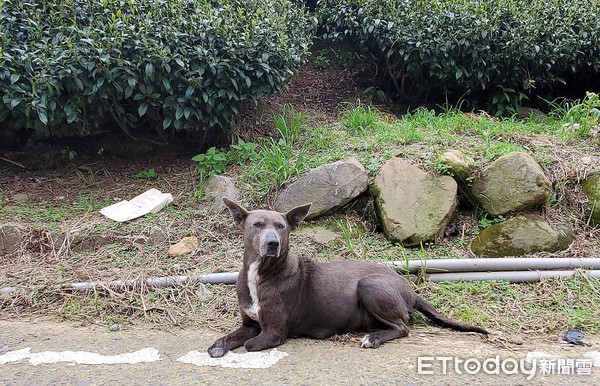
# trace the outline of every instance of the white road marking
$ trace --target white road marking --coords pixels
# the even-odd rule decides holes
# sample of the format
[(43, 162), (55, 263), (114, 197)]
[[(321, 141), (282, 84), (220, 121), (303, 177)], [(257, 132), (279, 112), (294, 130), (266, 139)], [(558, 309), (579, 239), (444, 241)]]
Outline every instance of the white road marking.
[(240, 354), (232, 352), (228, 352), (223, 358), (212, 358), (205, 352), (191, 351), (184, 356), (177, 359), (178, 362), (193, 364), (199, 366), (219, 366), (227, 368), (263, 369), (271, 367), (283, 358), (289, 355), (276, 349), (270, 351), (256, 352), (249, 352)]
[(161, 360), (158, 349), (152, 348), (145, 348), (134, 352), (115, 355), (104, 355), (96, 353), (83, 351), (47, 351), (36, 353), (31, 353), (31, 348), (27, 348), (19, 350), (10, 351), (0, 356), (0, 365), (10, 363), (15, 363), (29, 358), (29, 363), (33, 365), (46, 364), (61, 362), (66, 362), (74, 364), (132, 364), (152, 362)]

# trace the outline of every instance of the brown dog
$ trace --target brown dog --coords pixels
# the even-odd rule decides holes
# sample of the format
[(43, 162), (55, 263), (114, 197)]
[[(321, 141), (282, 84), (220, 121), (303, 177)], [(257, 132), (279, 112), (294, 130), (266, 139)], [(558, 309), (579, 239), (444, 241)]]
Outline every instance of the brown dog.
[(286, 213), (262, 210), (248, 211), (235, 202), (224, 199), (236, 223), (244, 229), (244, 255), (243, 266), (237, 281), (237, 293), (243, 324), (235, 331), (217, 340), (208, 350), (211, 357), (221, 357), (228, 351), (243, 345), (249, 351), (257, 351), (281, 345), (287, 338), (306, 337), (321, 339), (340, 333), (376, 329), (362, 339), (361, 347), (375, 348), (387, 341), (408, 335), (408, 322), (413, 310), (419, 310), (438, 325), (461, 331), (470, 331), (487, 334), (485, 329), (456, 322), (442, 315), (412, 289), (409, 282), (390, 268), (373, 262), (359, 261), (349, 261), (321, 263), (289, 253), (289, 234), (307, 215), (310, 205), (297, 207)]

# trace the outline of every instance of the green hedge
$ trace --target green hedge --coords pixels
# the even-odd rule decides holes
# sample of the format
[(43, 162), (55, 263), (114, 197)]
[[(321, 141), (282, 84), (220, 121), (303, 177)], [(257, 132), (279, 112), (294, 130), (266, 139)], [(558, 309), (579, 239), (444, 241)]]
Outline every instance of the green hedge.
[(502, 112), (509, 106), (515, 106), (530, 93), (543, 93), (568, 81), (597, 81), (600, 71), (600, 0), (331, 0), (320, 0), (319, 11), (325, 30), (325, 37), (335, 39), (346, 37), (367, 48), (379, 58), (383, 72), (383, 80), (399, 96), (407, 100), (433, 99), (486, 98), (489, 108)]
[(222, 130), (228, 126), (243, 100), (252, 100), (278, 90), (298, 68), (306, 57), (312, 38), (315, 23), (306, 12), (287, 0), (57, 0), (35, 1), (0, 0), (0, 131), (16, 130), (33, 139), (93, 134), (118, 126), (132, 136), (142, 128), (157, 129), (149, 136), (161, 138), (176, 131)]

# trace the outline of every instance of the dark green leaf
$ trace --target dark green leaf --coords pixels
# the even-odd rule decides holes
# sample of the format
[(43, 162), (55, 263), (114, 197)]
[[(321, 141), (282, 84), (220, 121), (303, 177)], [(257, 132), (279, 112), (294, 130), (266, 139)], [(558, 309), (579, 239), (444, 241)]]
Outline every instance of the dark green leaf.
[(138, 108), (138, 114), (141, 118), (145, 114), (148, 108), (148, 104), (144, 102), (145, 103), (141, 103)]

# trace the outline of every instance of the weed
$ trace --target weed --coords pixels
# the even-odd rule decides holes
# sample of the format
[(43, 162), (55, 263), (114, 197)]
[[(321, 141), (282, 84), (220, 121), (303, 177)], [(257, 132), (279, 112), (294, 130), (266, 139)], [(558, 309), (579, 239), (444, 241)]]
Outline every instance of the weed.
[(0, 219), (10, 220), (35, 225), (41, 228), (46, 227), (50, 225), (59, 223), (68, 219), (72, 216), (72, 210), (66, 203), (54, 206), (47, 206), (43, 207), (39, 206), (34, 207), (24, 206), (18, 206), (4, 207), (0, 212)]
[(150, 168), (150, 169), (143, 170), (135, 174), (135, 178), (140, 179), (156, 179), (158, 175), (157, 174), (154, 168)]
[(490, 106), (491, 110), (494, 111), (496, 116), (508, 116), (516, 114), (518, 109), (522, 106), (522, 102), (529, 99), (526, 94), (511, 88), (499, 86), (499, 90), (492, 98)]
[(364, 90), (363, 91), (362, 95), (365, 101), (370, 102), (377, 100), (382, 102), (387, 100), (387, 97), (385, 91), (375, 86), (371, 86), (369, 87), (368, 87)]
[(274, 116), (274, 125), (279, 137), (277, 140), (270, 138), (260, 144), (259, 148), (260, 160), (255, 166), (251, 173), (253, 178), (262, 184), (274, 184), (278, 187), (284, 182), (292, 177), (296, 176), (307, 168), (309, 164), (306, 150), (299, 145), (299, 138), (301, 133), (305, 128), (305, 116), (299, 112), (295, 112), (290, 105), (285, 105), (282, 114), (278, 114)]
[(521, 151), (526, 151), (522, 147), (514, 143), (497, 140), (491, 135), (489, 133), (485, 133), (482, 137), (483, 144), (483, 153), (486, 160), (490, 161), (507, 154), (512, 152)]
[[(522, 120), (494, 118), (484, 113), (465, 113), (448, 109), (441, 114), (429, 109), (419, 109), (398, 119), (359, 102), (350, 106), (341, 121), (307, 130), (306, 116), (285, 105), (282, 114), (274, 116), (276, 137), (262, 140), (257, 144), (241, 140), (227, 149), (214, 149), (201, 157), (202, 179), (233, 164), (245, 165), (241, 168), (245, 191), (260, 194), (313, 166), (351, 156), (358, 157), (373, 178), (384, 161), (400, 153), (416, 164), (444, 174), (449, 171), (435, 160), (437, 150), (449, 146), (473, 155), (481, 162), (515, 150), (529, 150), (542, 161), (571, 148), (557, 146), (547, 149), (545, 143), (562, 138), (563, 124), (571, 122), (565, 116), (533, 117)], [(128, 243), (116, 238), (113, 244), (98, 246), (97, 250), (78, 253), (68, 260), (40, 261), (40, 271), (33, 264), (20, 272), (6, 264), (9, 273), (1, 280), (3, 285), (42, 285), (50, 289), (49, 283), (106, 280), (108, 271), (114, 279), (148, 275), (183, 274), (233, 271), (239, 269), (239, 256), (236, 252), (241, 245), (239, 234), (227, 234), (233, 228), (229, 216), (211, 214), (194, 204), (194, 193), (186, 182), (179, 184), (168, 183), (172, 189), (177, 189), (178, 205), (167, 206), (158, 214), (150, 214), (133, 222), (121, 224), (106, 221), (95, 225), (94, 231), (132, 235), (145, 234), (155, 225), (168, 230), (167, 244), (193, 232), (201, 238), (202, 252), (181, 258), (165, 258), (165, 245), (160, 242), (145, 244)], [(600, 301), (597, 281), (571, 280), (515, 285), (504, 282), (421, 283), (416, 288), (442, 311), (462, 321), (486, 325), (511, 335), (526, 330), (539, 333), (558, 332), (567, 327), (580, 327), (590, 332), (600, 332), (597, 316)], [(118, 296), (101, 291), (90, 295), (56, 290), (41, 290), (28, 296), (0, 299), (0, 312), (22, 309), (40, 313), (58, 313), (67, 319), (88, 318), (121, 322), (142, 317), (151, 322), (164, 323), (168, 315), (139, 311), (150, 305), (172, 310), (184, 323), (209, 322), (217, 329), (227, 329), (236, 322), (235, 288), (214, 285), (211, 289), (218, 301), (201, 302), (196, 298), (194, 286), (161, 290), (137, 288)], [(486, 217), (480, 212), (460, 214), (465, 237), (445, 238), (435, 245), (423, 245), (419, 248), (407, 248), (389, 241), (361, 216), (370, 210), (363, 208), (355, 219), (350, 206), (346, 216), (321, 220), (336, 228), (342, 236), (341, 241), (320, 245), (305, 243), (302, 247), (321, 260), (339, 260), (347, 257), (379, 261), (403, 261), (469, 257), (468, 242), (480, 229), (502, 221), (503, 217)], [(107, 204), (115, 194), (83, 193), (64, 204), (26, 205), (9, 201), (12, 192), (8, 183), (4, 191), (9, 200), (0, 210), (0, 220), (9, 219), (45, 227), (78, 218)], [(563, 180), (553, 179), (559, 194), (556, 205), (574, 205), (566, 195), (568, 184), (579, 184), (569, 173), (576, 168), (569, 164)], [(99, 174), (85, 174), (79, 180), (100, 183), (110, 176)], [(580, 152), (589, 149), (585, 140), (579, 139)], [(253, 200), (249, 200), (258, 207), (269, 200)], [(120, 188), (118, 195), (126, 195), (127, 188)], [(574, 110), (569, 116), (577, 123)], [(597, 249), (589, 242), (593, 254)]]
[(60, 153), (62, 158), (69, 161), (73, 161), (77, 156), (77, 154), (74, 150), (70, 149), (68, 147), (66, 148), (61, 150)]
[(210, 176), (224, 172), (228, 163), (226, 153), (221, 150), (216, 149), (215, 147), (211, 147), (204, 153), (199, 154), (193, 157), (192, 160), (197, 162), (197, 170), (200, 176), (201, 183), (202, 182), (206, 181)]
[(230, 145), (230, 149), (227, 153), (227, 158), (232, 162), (241, 166), (245, 166), (248, 161), (256, 159), (258, 155), (257, 150), (257, 144), (250, 142), (246, 142), (239, 137), (237, 144)]
[(323, 50), (319, 50), (316, 54), (317, 54), (313, 61), (314, 64), (317, 68), (322, 69), (326, 68), (326, 67), (330, 66), (331, 62), (329, 58), (327, 57), (328, 51), (327, 49), (321, 49)]
[(194, 191), (194, 197), (199, 198), (204, 194), (204, 185), (210, 176), (223, 173), (229, 165), (236, 164), (242, 166), (246, 165), (248, 161), (257, 159), (260, 154), (257, 151), (258, 144), (250, 142), (246, 142), (240, 138), (237, 144), (232, 144), (227, 152), (211, 146), (205, 153), (198, 154), (191, 159), (197, 162), (197, 169), (200, 179), (200, 187)]
[(566, 99), (551, 101), (546, 101), (552, 109), (551, 116), (552, 116), (563, 122), (562, 127), (561, 134), (564, 139), (580, 138), (586, 135), (589, 131), (600, 119), (600, 94), (592, 92), (587, 92), (585, 97), (581, 100), (574, 101)]
[(284, 105), (282, 113), (274, 115), (274, 125), (276, 130), (280, 137), (279, 143), (281, 143), (288, 147), (294, 146), (298, 141), (300, 133), (306, 129), (306, 116), (301, 112), (295, 111), (291, 105), (287, 104)]
[(454, 177), (456, 177), (454, 171), (450, 165), (445, 162), (442, 161), (440, 156), (437, 156), (433, 163), (433, 167), (434, 171), (438, 174), (444, 175), (448, 175)]
[(83, 184), (87, 186), (94, 185), (97, 181), (100, 173), (99, 171), (87, 170), (88, 169), (84, 170), (77, 169), (75, 172), (78, 180)]
[(500, 223), (506, 221), (505, 217), (501, 215), (494, 217), (490, 218), (489, 219), (487, 214), (483, 214), (485, 215), (479, 220), (479, 226), (483, 229), (490, 227), (492, 225)]
[(338, 219), (334, 219), (334, 224), (337, 229), (341, 231), (344, 243), (347, 248), (353, 256), (360, 258), (364, 256), (364, 252), (362, 246), (354, 244), (353, 240), (361, 238), (364, 235), (365, 231), (364, 227), (359, 224), (353, 222), (348, 219), (342, 220)]
[(87, 194), (78, 195), (73, 202), (73, 208), (85, 212), (89, 212), (101, 209), (103, 207), (108, 205), (110, 201), (108, 197), (97, 196), (91, 193)]
[(394, 122), (388, 125), (388, 130), (382, 130), (381, 140), (386, 141), (387, 137), (392, 140), (396, 141), (403, 144), (409, 144), (418, 142), (423, 140), (423, 136), (422, 132), (419, 128), (414, 125), (410, 124), (406, 124), (406, 122)]
[(365, 134), (369, 131), (374, 128), (376, 121), (377, 112), (369, 106), (363, 106), (359, 101), (357, 105), (353, 109), (347, 110), (344, 114), (343, 118), (344, 122), (344, 126), (348, 129), (353, 133)]

